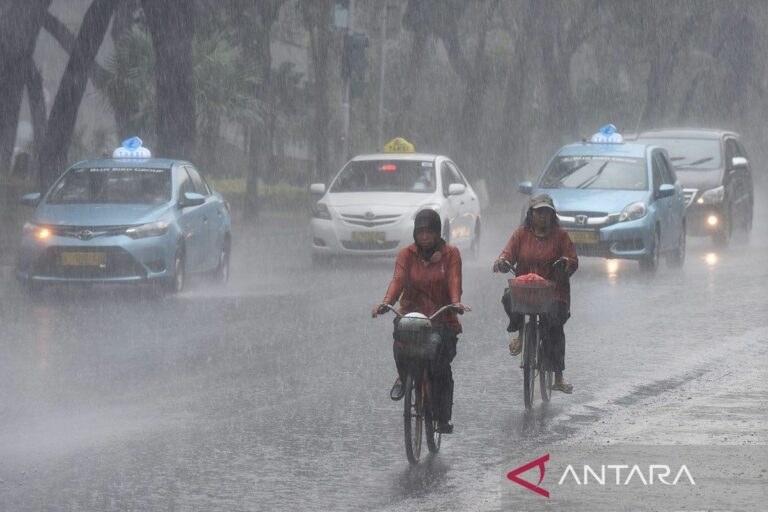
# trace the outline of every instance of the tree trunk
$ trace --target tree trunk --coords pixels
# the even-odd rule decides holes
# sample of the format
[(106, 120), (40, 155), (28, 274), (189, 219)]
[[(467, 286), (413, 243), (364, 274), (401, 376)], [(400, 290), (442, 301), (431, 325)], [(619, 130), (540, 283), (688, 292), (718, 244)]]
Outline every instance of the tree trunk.
[(9, 170), (16, 138), (19, 115), (25, 82), (25, 74), (18, 71), (25, 68), (32, 57), (36, 40), (42, 24), (43, 18), (52, 0), (31, 0), (24, 2), (13, 0), (1, 0), (0, 5), (0, 176)]
[(28, 64), (26, 84), (33, 130), (33, 147), (30, 171), (37, 172), (39, 157), (43, 147), (46, 128), (47, 116), (41, 75), (32, 58), (30, 58)]
[(192, 42), (194, 34), (194, 0), (143, 0), (142, 5), (152, 37), (155, 54), (155, 67), (157, 118), (157, 144), (154, 153), (158, 156), (191, 160), (195, 158), (196, 138), (195, 89), (192, 56)]
[(314, 76), (314, 103), (315, 109), (314, 128), (311, 135), (313, 142), (315, 158), (311, 181), (327, 182), (330, 176), (328, 142), (327, 132), (331, 116), (328, 96), (329, 82), (328, 69), (330, 64), (329, 59), (332, 34), (330, 28), (332, 10), (335, 4), (335, 0), (303, 0), (302, 8), (305, 27), (309, 31), (312, 62), (312, 68)]
[(112, 15), (120, 0), (93, 0), (84, 17), (73, 50), (62, 78), (50, 113), (45, 140), (40, 157), (40, 183), (42, 191), (47, 189), (66, 165), (68, 148), (75, 125), (80, 104), (85, 91), (89, 71), (104, 38)]
[(264, 168), (272, 159), (272, 145), (266, 126), (273, 115), (271, 73), (272, 60), (270, 42), (272, 26), (279, 16), (279, 11), (285, 0), (260, 0), (254, 4), (256, 22), (257, 26), (255, 30), (251, 27), (241, 27), (243, 44), (247, 56), (256, 59), (256, 64), (262, 75), (262, 82), (257, 93), (266, 109), (266, 119), (262, 122), (252, 122), (249, 127), (248, 156), (248, 171), (246, 177), (246, 199), (244, 207), (244, 214), (246, 218), (257, 218), (259, 208), (259, 180)]

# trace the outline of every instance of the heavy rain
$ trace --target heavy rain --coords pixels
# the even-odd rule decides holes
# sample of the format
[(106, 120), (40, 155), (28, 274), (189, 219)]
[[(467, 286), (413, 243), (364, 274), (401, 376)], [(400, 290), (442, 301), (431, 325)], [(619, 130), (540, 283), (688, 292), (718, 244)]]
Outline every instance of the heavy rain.
[[(768, 222), (768, 31), (768, 4), (760, 0), (475, 0), (0, 0), (0, 510), (406, 511), (597, 510), (764, 510), (768, 489)], [(518, 228), (538, 244), (561, 232), (579, 257), (570, 279), (570, 316), (565, 323), (565, 369), (531, 362), (533, 397), (524, 398), (528, 337), (522, 355), (510, 355), (509, 319), (501, 300), (512, 276), (491, 271), (518, 254), (504, 249)], [(393, 314), (380, 311), (401, 251), (432, 273), (447, 302), (467, 305), (452, 364), (452, 414), (437, 406), (438, 362), (424, 366), (424, 385), (394, 402)], [(419, 227), (439, 241), (409, 250), (422, 208), (439, 212), (439, 228)], [(401, 307), (422, 269), (409, 267)], [(559, 228), (535, 220), (556, 208)], [(564, 267), (572, 273), (576, 260), (563, 249)], [(461, 268), (457, 290), (448, 268)]]

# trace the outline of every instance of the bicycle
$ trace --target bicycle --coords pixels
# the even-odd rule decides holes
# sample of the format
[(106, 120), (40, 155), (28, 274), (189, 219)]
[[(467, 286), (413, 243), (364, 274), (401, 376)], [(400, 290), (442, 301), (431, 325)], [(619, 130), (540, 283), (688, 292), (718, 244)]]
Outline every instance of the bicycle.
[(437, 431), (438, 422), (433, 411), (431, 365), (438, 353), (440, 341), (432, 332), (432, 320), (447, 310), (461, 314), (465, 313), (462, 308), (451, 305), (442, 306), (436, 313), (429, 317), (419, 313), (410, 313), (403, 315), (391, 305), (386, 304), (379, 309), (380, 315), (389, 310), (393, 311), (399, 319), (395, 324), (395, 339), (403, 344), (403, 350), (407, 363), (407, 376), (405, 381), (404, 410), (404, 436), (406, 455), (411, 465), (419, 462), (422, 450), (422, 437), (425, 438), (429, 452), (435, 454), (439, 452), (442, 434)]
[[(533, 407), (536, 377), (539, 376), (539, 385), (542, 401), (546, 403), (550, 401), (552, 388), (554, 380), (554, 371), (544, 369), (543, 343), (544, 339), (541, 333), (542, 321), (542, 316), (550, 311), (554, 301), (555, 281), (547, 280), (542, 278), (526, 281), (521, 280), (516, 277), (508, 279), (508, 288), (504, 292), (509, 294), (510, 302), (510, 312), (525, 315), (521, 335), (523, 342), (520, 357), (520, 367), (523, 371), (523, 386), (525, 407), (529, 410)], [(501, 272), (516, 274), (511, 264), (505, 260), (499, 268)], [(558, 270), (564, 270), (566, 262), (562, 257), (553, 263), (553, 269)]]

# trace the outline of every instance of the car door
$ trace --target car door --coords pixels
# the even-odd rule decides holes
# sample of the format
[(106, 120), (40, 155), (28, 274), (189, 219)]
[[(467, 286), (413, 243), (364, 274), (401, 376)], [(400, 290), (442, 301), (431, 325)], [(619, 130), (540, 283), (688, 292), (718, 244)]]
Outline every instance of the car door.
[(469, 241), (474, 236), (473, 232), (479, 209), (477, 197), (471, 189), (467, 181), (454, 162), (448, 161), (448, 166), (452, 173), (455, 182), (465, 185), (465, 191), (459, 196), (459, 210), (457, 213), (458, 221), (461, 227), (462, 237)]
[(200, 270), (203, 262), (206, 233), (206, 226), (204, 220), (204, 205), (181, 207), (180, 203), (186, 192), (197, 192), (185, 166), (180, 166), (176, 169), (177, 185), (177, 203), (179, 211), (178, 221), (184, 238), (185, 256), (185, 264), (187, 271), (195, 272)]
[(749, 202), (747, 180), (748, 167), (743, 165), (733, 166), (733, 159), (736, 157), (744, 157), (734, 137), (728, 137), (725, 141), (725, 151), (726, 159), (725, 163), (726, 175), (725, 180), (726, 184), (726, 197), (729, 201), (731, 205), (732, 224), (734, 227), (743, 223), (746, 219), (747, 206)]
[(676, 248), (682, 226), (682, 222), (685, 215), (685, 200), (683, 191), (672, 165), (666, 153), (660, 152), (658, 156), (661, 169), (662, 183), (671, 185), (675, 187), (675, 194), (667, 199), (669, 200), (667, 207), (668, 212), (666, 229), (667, 235), (667, 248), (672, 249)]
[(456, 221), (456, 206), (458, 202), (455, 198), (449, 195), (449, 187), (452, 182), (452, 176), (446, 160), (443, 160), (440, 164), (439, 170), (440, 178), (440, 193), (442, 196), (441, 215), (443, 223), (443, 231), (445, 234), (448, 229), (448, 235), (446, 239), (449, 242), (453, 240), (451, 232)]
[(444, 199), (444, 203), (446, 206), (446, 218), (448, 221), (449, 236), (448, 241), (452, 242), (458, 242), (463, 240), (464, 234), (464, 229), (461, 216), (462, 212), (462, 195), (450, 195), (449, 192), (450, 185), (456, 183), (462, 183), (446, 159), (441, 165), (442, 192)]
[(653, 191), (653, 207), (660, 229), (660, 250), (666, 250), (670, 245), (670, 229), (671, 223), (670, 204), (672, 197), (660, 197), (659, 191), (660, 187), (664, 182), (662, 171), (663, 164), (660, 151), (653, 151), (652, 161)]
[(205, 203), (201, 206), (204, 231), (201, 256), (201, 265), (203, 269), (209, 269), (214, 267), (218, 262), (220, 244), (217, 243), (217, 234), (220, 229), (222, 220), (220, 214), (217, 210), (218, 202), (196, 169), (192, 165), (187, 165), (186, 169), (192, 181), (196, 192), (205, 197)]

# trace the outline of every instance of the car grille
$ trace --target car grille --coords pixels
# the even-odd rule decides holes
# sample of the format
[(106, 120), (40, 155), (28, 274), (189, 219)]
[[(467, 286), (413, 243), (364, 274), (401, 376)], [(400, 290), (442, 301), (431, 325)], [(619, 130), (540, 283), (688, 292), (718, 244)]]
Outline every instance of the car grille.
[(371, 214), (363, 215), (349, 214), (341, 214), (340, 216), (342, 220), (351, 225), (369, 227), (377, 227), (389, 225), (396, 223), (398, 219), (403, 215), (399, 214), (379, 215)]
[(46, 226), (54, 235), (64, 237), (77, 238), (83, 240), (89, 240), (94, 238), (111, 236), (124, 235), (126, 229), (133, 226), (129, 225), (117, 225), (115, 226)]
[(685, 202), (685, 206), (687, 207), (691, 205), (698, 191), (698, 189), (692, 189), (686, 188), (688, 189), (683, 189), (684, 198)]
[(349, 250), (372, 251), (392, 250), (398, 246), (399, 241), (387, 241), (379, 242), (373, 241), (369, 242), (349, 241), (342, 240), (341, 244), (344, 248)]
[[(37, 276), (46, 277), (81, 279), (104, 279), (120, 277), (136, 277), (145, 278), (147, 274), (144, 268), (124, 249), (117, 247), (91, 247), (74, 250), (69, 248), (51, 247), (46, 250), (33, 266), (32, 273)], [(106, 253), (106, 263), (105, 268), (93, 266), (66, 266), (62, 264), (62, 252), (75, 252)]]
[(601, 228), (618, 222), (618, 215), (615, 214), (611, 215), (606, 212), (580, 211), (563, 211), (557, 213), (561, 226), (566, 227), (594, 227)]

